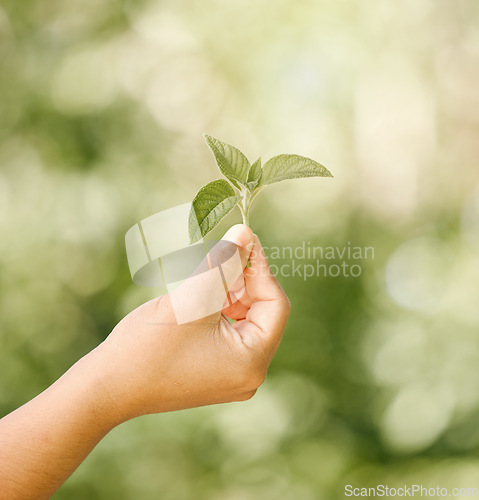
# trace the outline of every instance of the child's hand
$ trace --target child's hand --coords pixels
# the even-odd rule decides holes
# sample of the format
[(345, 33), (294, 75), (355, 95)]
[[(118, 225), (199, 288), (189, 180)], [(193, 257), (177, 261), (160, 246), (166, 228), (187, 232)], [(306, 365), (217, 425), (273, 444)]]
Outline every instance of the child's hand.
[[(217, 294), (204, 274), (197, 275), (194, 280), (187, 280), (170, 295), (161, 296), (139, 307), (123, 319), (98, 349), (104, 363), (106, 387), (118, 413), (118, 418), (124, 420), (141, 414), (162, 412), (211, 404), (249, 399), (263, 382), (270, 362), (279, 344), (290, 310), (289, 300), (272, 274), (258, 238), (247, 226), (237, 225), (230, 229), (224, 237), (238, 246), (243, 276), (233, 276), (234, 285), (230, 287), (230, 301), (225, 301), (223, 311), (180, 325), (175, 314), (178, 310), (177, 303), (194, 311), (203, 309)], [(222, 249), (220, 243), (209, 253), (208, 260), (217, 260)], [(237, 320), (231, 325), (226, 317)], [(245, 267), (249, 257), (251, 267)]]

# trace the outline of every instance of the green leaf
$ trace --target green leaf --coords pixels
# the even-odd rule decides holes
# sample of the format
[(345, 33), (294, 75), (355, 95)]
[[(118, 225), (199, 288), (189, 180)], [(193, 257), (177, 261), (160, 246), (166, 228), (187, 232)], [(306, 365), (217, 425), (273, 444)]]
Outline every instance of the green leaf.
[(193, 201), (189, 216), (189, 232), (190, 244), (196, 243), (216, 226), (236, 205), (243, 197), (236, 195), (234, 190), (226, 180), (220, 179), (211, 182), (200, 189)]
[(251, 167), (249, 162), (245, 155), (237, 148), (205, 134), (204, 136), (207, 143), (214, 155), (219, 168), (222, 174), (230, 180), (234, 186), (240, 188), (240, 185), (245, 185), (247, 181), (250, 168)]
[(266, 185), (276, 183), (288, 179), (312, 177), (333, 177), (331, 173), (326, 167), (311, 159), (299, 155), (291, 154), (284, 154), (272, 158), (265, 163), (263, 167), (262, 174), (259, 184)]
[(251, 166), (250, 171), (249, 169), (248, 177), (246, 185), (249, 190), (252, 191), (255, 189), (262, 175), (261, 158), (258, 158)]

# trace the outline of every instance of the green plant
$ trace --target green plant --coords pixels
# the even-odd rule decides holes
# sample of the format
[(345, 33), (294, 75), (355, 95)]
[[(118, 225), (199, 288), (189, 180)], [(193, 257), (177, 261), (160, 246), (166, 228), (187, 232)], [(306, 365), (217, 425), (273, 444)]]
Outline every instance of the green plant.
[(328, 169), (311, 159), (295, 154), (284, 154), (273, 157), (262, 166), (260, 158), (251, 164), (243, 153), (237, 148), (205, 134), (205, 139), (215, 158), (221, 172), (227, 179), (219, 179), (211, 182), (202, 187), (196, 195), (193, 201), (189, 217), (189, 235), (191, 244), (198, 241), (208, 233), (237, 205), (240, 209), (244, 224), (249, 225), (249, 217), (252, 204), (256, 197), (266, 186), (288, 179), (312, 177), (333, 177)]

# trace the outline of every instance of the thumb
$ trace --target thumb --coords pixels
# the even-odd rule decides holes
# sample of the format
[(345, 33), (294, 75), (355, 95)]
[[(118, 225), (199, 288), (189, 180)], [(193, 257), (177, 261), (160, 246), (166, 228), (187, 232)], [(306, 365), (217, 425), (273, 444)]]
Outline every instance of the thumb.
[(245, 268), (254, 244), (253, 239), (253, 232), (249, 227), (243, 224), (236, 224), (229, 229), (218, 243), (213, 248), (208, 255), (212, 264), (221, 265), (238, 250), (242, 265), (240, 271)]
[(227, 298), (227, 292), (234, 287), (237, 280), (242, 277), (243, 270), (248, 260), (250, 252), (253, 246), (253, 234), (250, 228), (241, 223), (232, 227), (215, 246), (211, 249), (192, 275), (170, 294), (170, 298), (175, 315), (178, 324), (183, 324), (210, 316), (221, 311)]

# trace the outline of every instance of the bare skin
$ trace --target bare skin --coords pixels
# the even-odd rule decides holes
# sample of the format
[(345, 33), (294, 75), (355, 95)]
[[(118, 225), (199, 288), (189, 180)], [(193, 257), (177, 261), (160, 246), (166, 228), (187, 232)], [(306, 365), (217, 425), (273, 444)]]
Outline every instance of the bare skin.
[[(272, 274), (258, 238), (245, 225), (233, 226), (225, 237), (240, 247), (243, 263), (250, 259), (251, 266), (244, 269), (244, 276), (235, 292), (239, 300), (207, 318), (181, 325), (176, 324), (170, 296), (163, 296), (143, 304), (124, 318), (105, 341), (81, 359), (50, 387), (35, 398), (0, 420), (0, 499), (45, 499), (50, 497), (73, 472), (102, 438), (114, 427), (137, 416), (227, 402), (247, 400), (252, 397), (265, 378), (269, 364), (279, 344), (290, 310), (289, 300)], [(192, 300), (202, 290), (192, 289), (187, 291)], [(237, 321), (231, 325), (224, 315)]]

